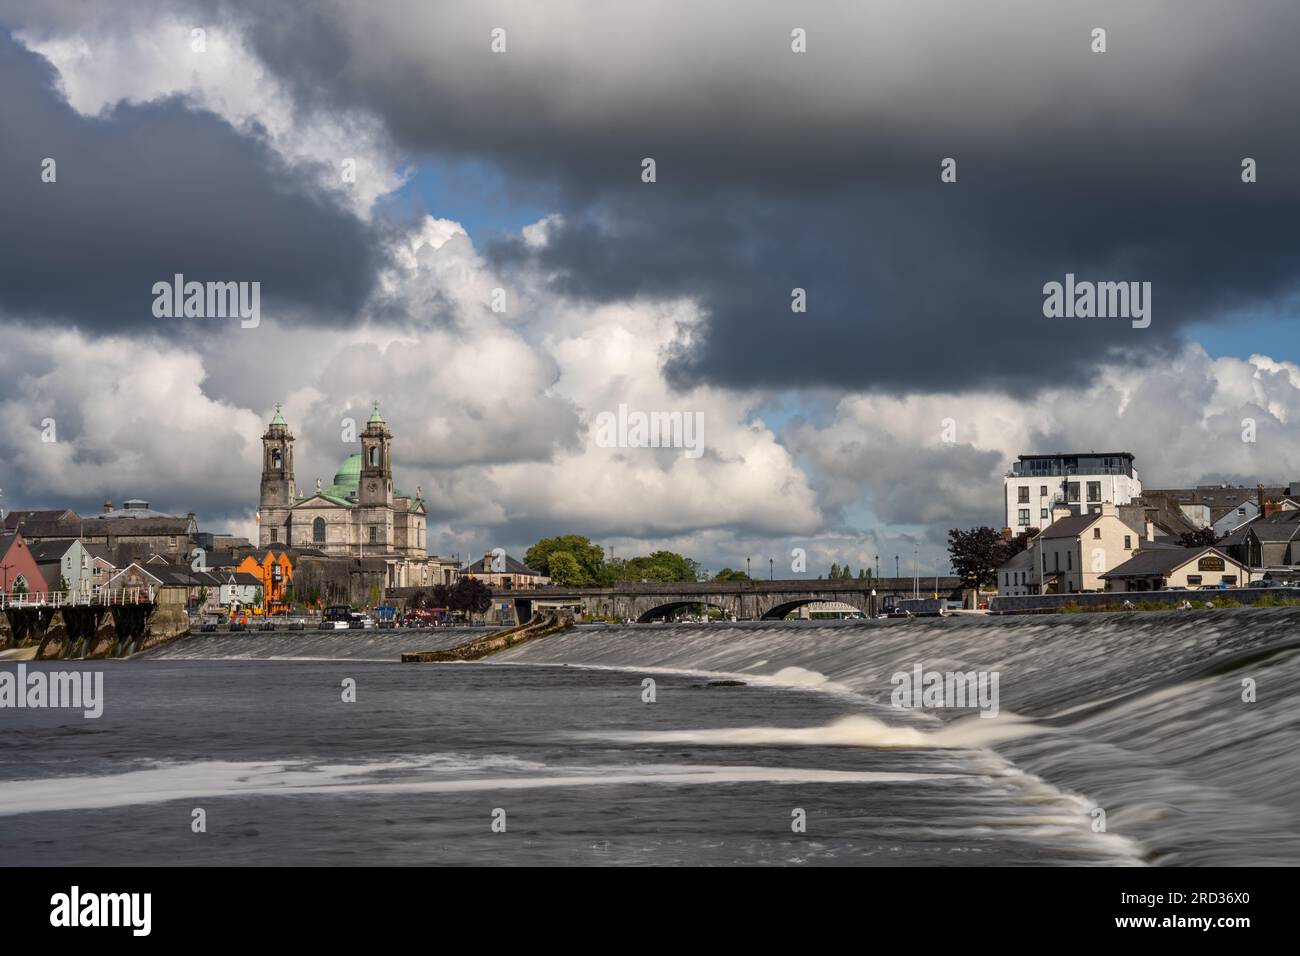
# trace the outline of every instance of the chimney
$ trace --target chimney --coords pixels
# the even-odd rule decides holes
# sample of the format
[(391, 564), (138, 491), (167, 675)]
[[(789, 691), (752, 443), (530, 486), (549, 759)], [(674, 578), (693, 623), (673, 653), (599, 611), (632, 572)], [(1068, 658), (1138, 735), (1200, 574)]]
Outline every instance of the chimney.
[(484, 557), (483, 561), (484, 567), (484, 573), (490, 573), (494, 570), (493, 563), (492, 553), (490, 550), (484, 552)]
[(1260, 482), (1257, 486), (1257, 503), (1261, 514), (1265, 513), (1265, 504), (1264, 485)]
[(1072, 512), (1069, 506), (1063, 502), (1057, 502), (1053, 504), (1051, 511), (1051, 518), (1053, 522), (1070, 517)]
[(113, 509), (112, 504), (110, 499), (106, 497), (103, 508), (105, 514), (110, 513)]
[(1271, 500), (1267, 500), (1263, 503), (1262, 510), (1262, 516), (1266, 518), (1272, 514), (1280, 510), (1279, 505), (1275, 502)]
[(1153, 542), (1155, 538), (1155, 526), (1151, 517), (1148, 514), (1144, 519), (1144, 537), (1147, 542)]

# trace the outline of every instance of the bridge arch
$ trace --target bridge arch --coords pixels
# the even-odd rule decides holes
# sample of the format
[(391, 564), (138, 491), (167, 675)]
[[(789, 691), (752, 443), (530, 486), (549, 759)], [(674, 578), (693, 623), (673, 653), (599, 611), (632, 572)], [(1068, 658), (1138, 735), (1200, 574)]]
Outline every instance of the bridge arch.
[(726, 608), (716, 603), (706, 600), (677, 600), (654, 607), (644, 612), (637, 618), (636, 623), (651, 623), (655, 621), (664, 620), (672, 614), (684, 608), (700, 605), (709, 608), (716, 609), (723, 612), (724, 616), (729, 612)]
[(865, 616), (870, 616), (869, 609), (858, 608), (851, 603), (822, 595), (798, 599), (778, 604), (762, 614), (759, 620), (782, 620), (790, 613), (802, 607), (815, 604), (838, 603), (854, 608)]

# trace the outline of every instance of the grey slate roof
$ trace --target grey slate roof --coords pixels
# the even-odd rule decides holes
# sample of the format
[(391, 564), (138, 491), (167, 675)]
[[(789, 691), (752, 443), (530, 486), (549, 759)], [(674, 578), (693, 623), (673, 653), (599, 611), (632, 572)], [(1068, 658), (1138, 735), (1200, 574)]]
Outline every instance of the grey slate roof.
[(1034, 561), (1035, 554), (1029, 549), (1025, 549), (1015, 555), (1002, 565), (997, 568), (997, 573), (1008, 573), (1034, 569), (1036, 565)]
[(1102, 578), (1161, 576), (1167, 575), (1179, 567), (1208, 553), (1213, 553), (1232, 562), (1231, 558), (1215, 547), (1169, 549), (1165, 548), (1140, 550), (1130, 559), (1108, 572), (1101, 574)]
[(1245, 526), (1247, 534), (1253, 533), (1260, 542), (1285, 542), (1291, 540), (1300, 530), (1300, 511), (1283, 511), (1264, 517), (1257, 518)]
[(534, 570), (507, 554), (504, 560), (504, 571), (493, 571), (490, 566), (485, 569), (485, 563), (490, 563), (491, 559), (487, 557), (481, 558), (464, 569), (465, 573), (478, 574), (505, 573), (530, 576), (542, 576), (539, 572)]
[(1038, 536), (1045, 539), (1076, 538), (1102, 515), (1096, 514), (1083, 514), (1070, 516), (1056, 520)]

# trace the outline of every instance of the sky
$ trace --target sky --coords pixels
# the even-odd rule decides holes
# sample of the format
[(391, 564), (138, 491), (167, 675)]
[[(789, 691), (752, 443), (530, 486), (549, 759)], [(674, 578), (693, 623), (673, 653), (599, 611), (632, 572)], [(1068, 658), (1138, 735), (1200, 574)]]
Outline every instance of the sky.
[[(306, 491), (356, 449), (343, 436), (378, 401), (393, 433), (397, 484), (426, 498), (431, 551), (472, 556), (497, 546), (518, 555), (543, 535), (580, 533), (624, 556), (668, 547), (712, 569), (768, 565), (788, 577), (801, 551), (811, 576), (838, 564), (946, 570), (947, 529), (1003, 523), (1002, 475), (1020, 453), (1132, 450), (1145, 486), (1300, 481), (1294, 225), (1300, 203), (1300, 134), (1293, 120), (1295, 3), (1255, 0), (1248, 11), (1200, 0), (1071, 5), (1030, 2), (659, 2), (321, 2), (206, 0), (0, 3), (0, 508), (100, 508), (104, 499), (146, 498), (157, 511), (197, 512), (201, 529), (254, 535), (262, 433), (278, 402), (295, 435), (296, 483)], [(260, 283), (260, 321), (155, 315), (153, 285), (179, 273), (192, 280)], [(1079, 281), (1150, 283), (1150, 320), (1044, 315), (1045, 283)], [(596, 422), (619, 408), (700, 416), (702, 448), (605, 447)]]

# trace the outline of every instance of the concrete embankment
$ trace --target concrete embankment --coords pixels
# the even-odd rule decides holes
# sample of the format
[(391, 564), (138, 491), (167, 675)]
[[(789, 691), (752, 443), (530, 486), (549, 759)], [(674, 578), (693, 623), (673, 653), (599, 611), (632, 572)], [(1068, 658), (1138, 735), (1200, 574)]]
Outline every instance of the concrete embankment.
[(537, 615), (525, 624), (479, 637), (445, 650), (440, 650), (402, 653), (401, 658), (402, 663), (421, 663), (477, 660), (536, 639), (567, 630), (574, 626), (573, 614), (566, 610), (556, 610)]

